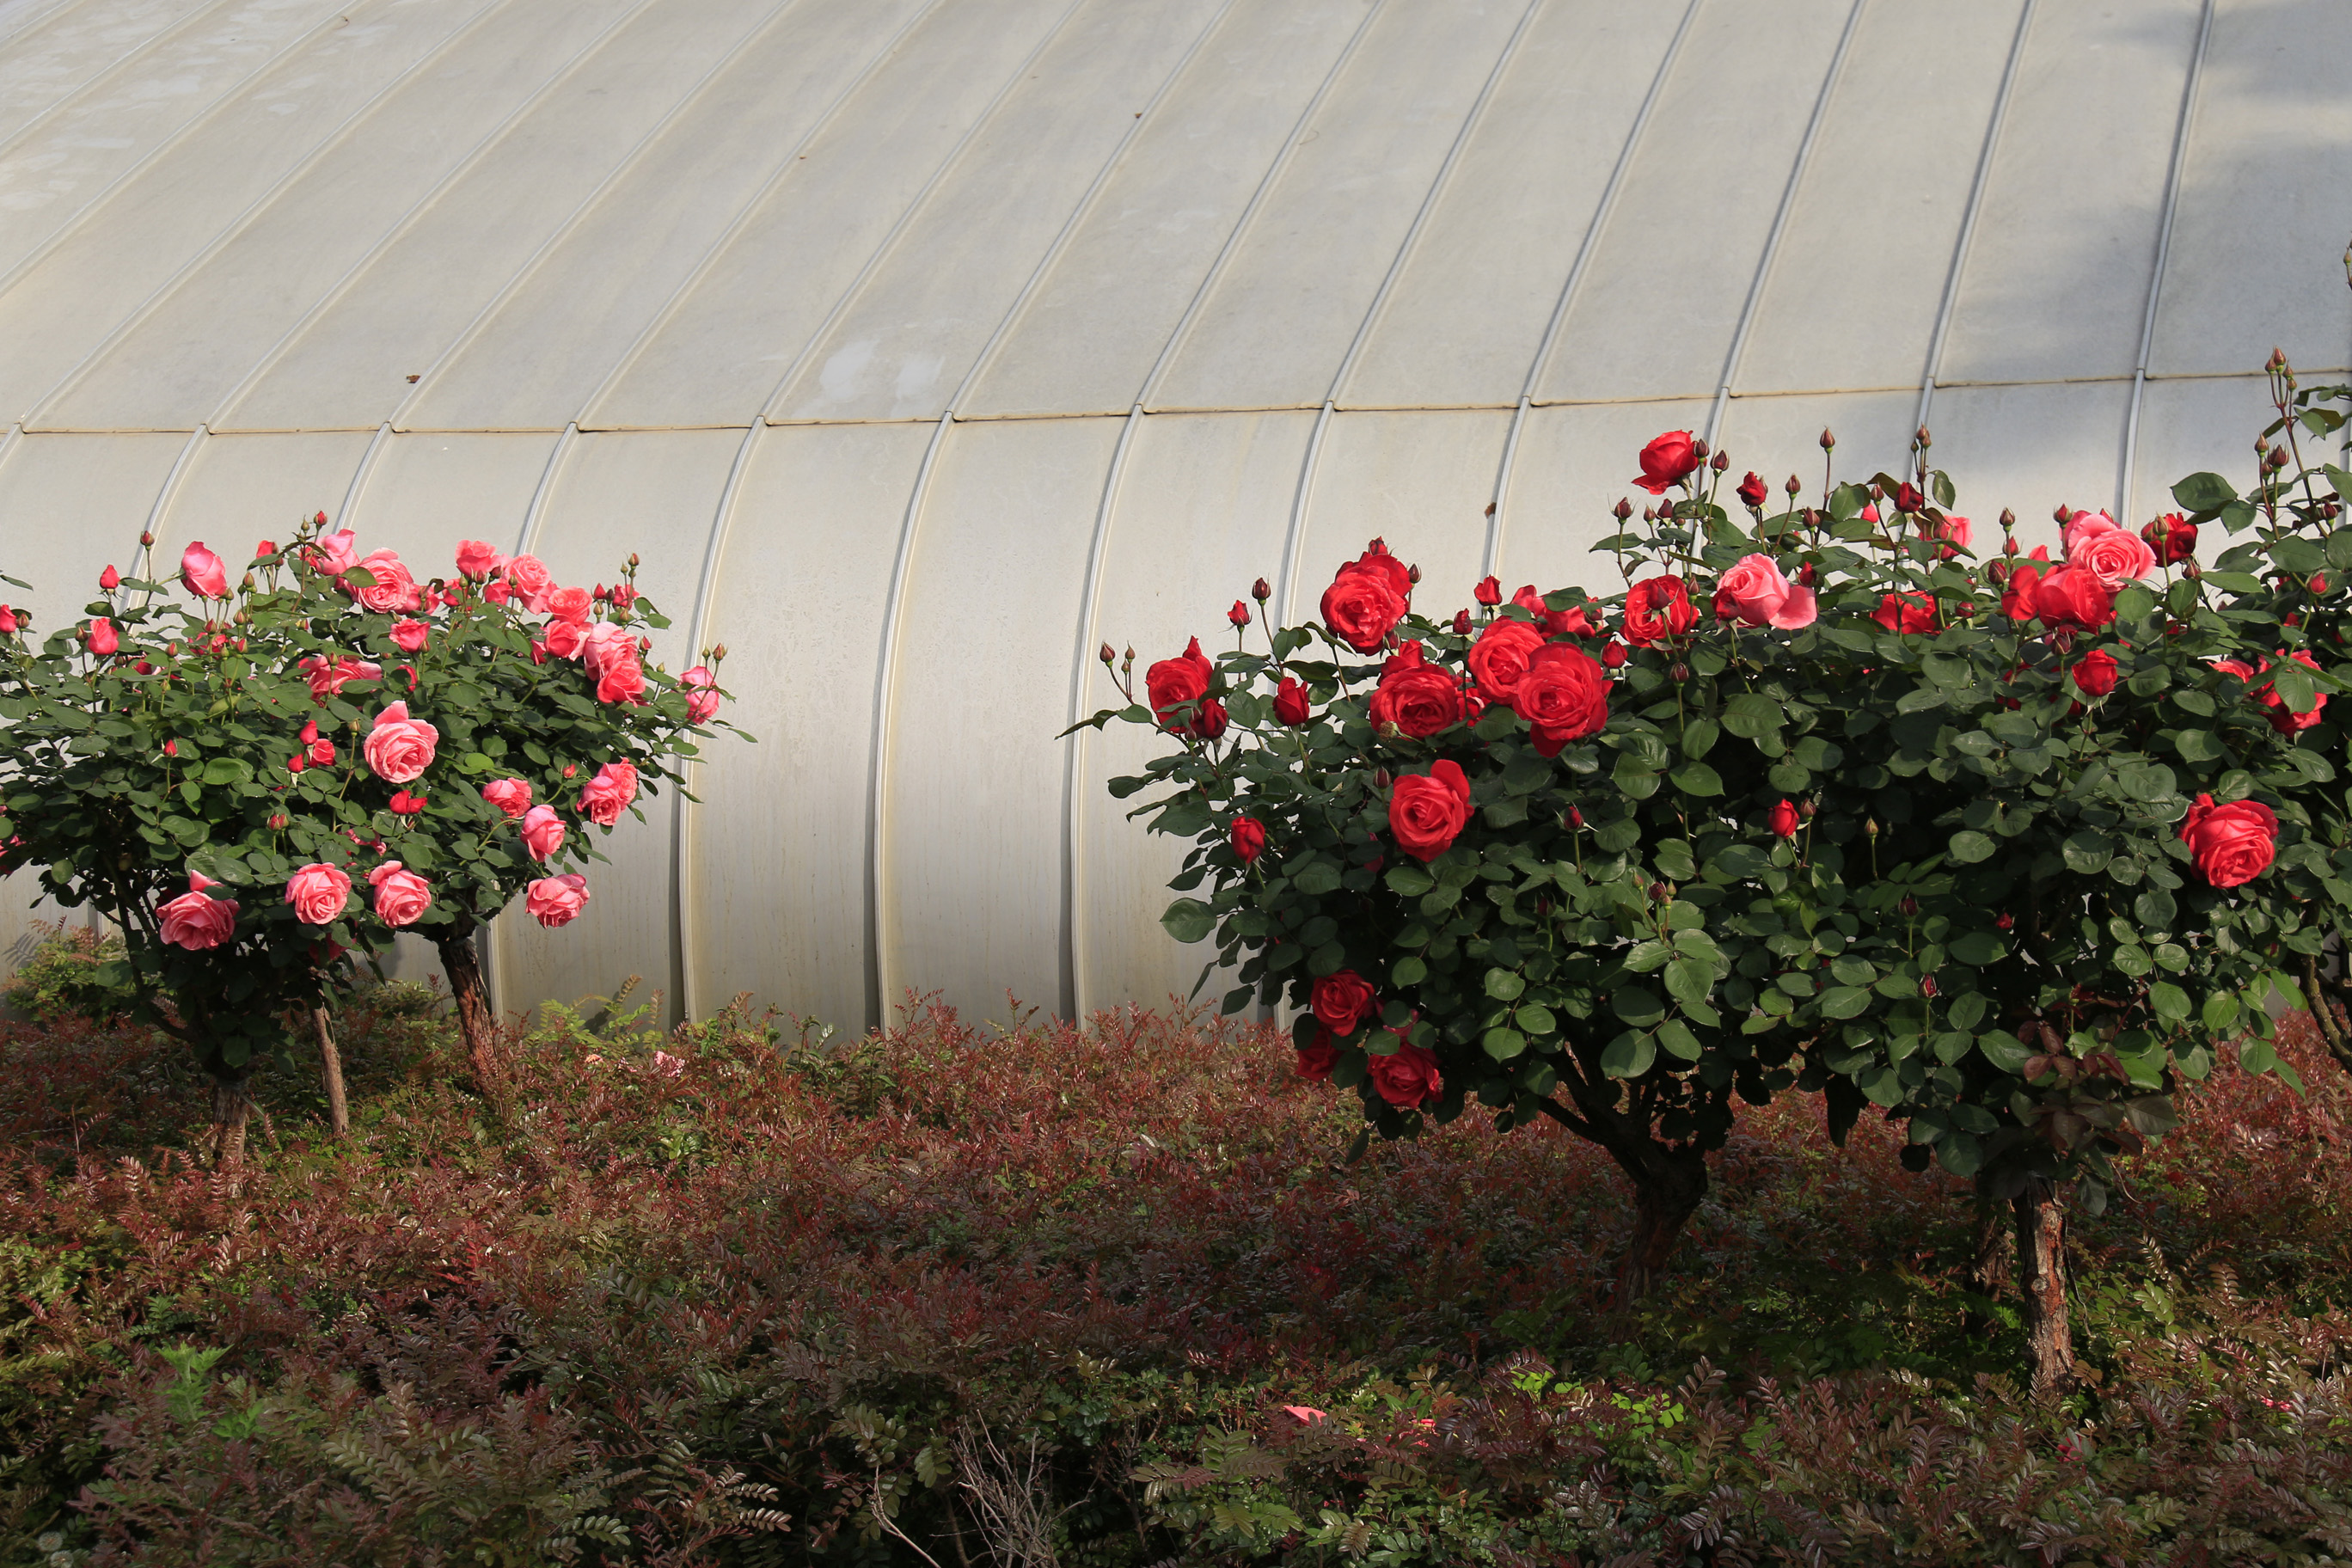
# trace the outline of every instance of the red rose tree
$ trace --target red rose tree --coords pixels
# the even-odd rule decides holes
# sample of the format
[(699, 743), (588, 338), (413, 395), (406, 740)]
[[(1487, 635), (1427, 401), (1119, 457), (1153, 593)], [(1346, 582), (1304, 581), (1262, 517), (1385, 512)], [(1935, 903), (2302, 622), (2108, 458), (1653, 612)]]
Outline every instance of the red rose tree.
[[(1717, 500), (1727, 461), (1684, 431), (1659, 437), (1638, 459), (1652, 507), (1618, 502), (1609, 591), (1475, 588), (1476, 613), (1416, 609), (1417, 578), (1378, 541), (1337, 573), (1313, 625), (1264, 627), (1265, 651), (1179, 655), (1147, 670), (1148, 701), (1094, 716), (1158, 726), (1171, 743), (1143, 775), (1113, 782), (1156, 829), (1194, 840), (1164, 925), (1184, 942), (1213, 936), (1235, 982), (1224, 1005), (1287, 1005), (1301, 1074), (1351, 1090), (1386, 1137), (1486, 1106), (1504, 1128), (1548, 1116), (1605, 1148), (1634, 1184), (1637, 1225), (1620, 1275), (1621, 1300), (1645, 1289), (1700, 1199), (1735, 1107), (1794, 1087), (1824, 1090), (1840, 1136), (1867, 1105), (1908, 1127), (1908, 1164), (1939, 1163), (2014, 1212), (2039, 1380), (2064, 1382), (2063, 1207), (2102, 1203), (2114, 1163), (2172, 1124), (2171, 1096), (2207, 1075), (2223, 1041), (2254, 1071), (2273, 1068), (2265, 996), (2297, 987), (2352, 903), (2352, 847), (2325, 703), (2335, 686), (2352, 538), (2336, 513), (2352, 474), (2303, 468), (2282, 445), (2248, 496), (2208, 473), (2174, 487), (2179, 510), (2134, 531), (2100, 512), (2062, 507), (2058, 553), (1978, 537), (1920, 431), (1910, 472), (1840, 485), (1767, 516), (1763, 484), (1740, 485), (1737, 514)], [(2295, 393), (2280, 363), (2273, 377), (2287, 434), (2336, 418)], [(2252, 535), (2200, 563), (2200, 529)]]
[(490, 1027), (471, 934), (520, 894), (543, 926), (578, 919), (592, 892), (576, 866), (597, 857), (589, 829), (606, 833), (686, 757), (716, 718), (718, 651), (677, 678), (646, 663), (648, 630), (667, 625), (634, 586), (635, 559), (612, 586), (560, 586), (541, 562), (467, 542), (447, 573), (421, 578), (391, 550), (361, 552), (351, 531), (326, 531), (323, 513), (281, 547), (264, 541), (237, 574), (201, 542), (185, 548), (176, 584), (106, 569), (83, 616), (32, 643), (21, 611), (0, 611), (0, 874), (37, 867), (45, 893), (65, 906), (93, 905), (124, 932), (127, 973), (148, 997), (148, 1018), (188, 1043), (215, 1079), (218, 1149), (233, 1158), (248, 1101), (243, 1082), (257, 1059), (286, 1046), (288, 1021), (320, 1005), (350, 959), (380, 954), (403, 930), (437, 942), (480, 1077), (490, 1078)]

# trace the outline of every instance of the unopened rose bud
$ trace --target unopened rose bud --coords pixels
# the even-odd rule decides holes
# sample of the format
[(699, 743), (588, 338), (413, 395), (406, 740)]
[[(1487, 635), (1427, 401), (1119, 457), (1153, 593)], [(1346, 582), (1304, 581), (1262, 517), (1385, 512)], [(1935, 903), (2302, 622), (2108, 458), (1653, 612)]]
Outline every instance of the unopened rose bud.
[(1612, 638), (1605, 645), (1601, 656), (1601, 663), (1608, 668), (1614, 669), (1622, 667), (1627, 658), (1627, 650), (1623, 644)]
[(1251, 622), (1251, 611), (1244, 601), (1236, 600), (1228, 612), (1228, 621), (1237, 628), (1246, 627)]
[[(1999, 522), (2005, 534), (2013, 531), (2017, 521), (2013, 510), (2004, 508), (2000, 515)], [(2014, 540), (2006, 540), (2004, 548), (2014, 552)]]
[(1688, 666), (1678, 661), (1669, 668), (1670, 678), (1678, 684), (1685, 683), (1690, 679), (1691, 672)]
[(1864, 829), (1867, 835), (1874, 838), (1879, 835), (1880, 828), (1874, 817), (1865, 819)]
[(143, 547), (152, 547), (154, 542), (154, 535), (150, 531), (142, 531), (139, 537), (139, 542)]
[(311, 521), (316, 526), (324, 527), (328, 521), (328, 516), (323, 510), (320, 510)]
[(1819, 438), (1819, 444), (1824, 451), (1832, 450), (1836, 444), (1836, 439), (1832, 430), (1825, 426)]
[(1931, 998), (1937, 994), (1937, 982), (1932, 974), (1921, 977), (1920, 987), (1922, 995)]
[(1718, 474), (1727, 470), (1728, 466), (1727, 453), (1718, 450), (1710, 461), (1710, 468)]
[(1465, 607), (1457, 612), (1453, 623), (1453, 630), (1456, 636), (1468, 636), (1472, 630), (1472, 622), (1469, 610)]
[(1641, 513), (1643, 521), (1647, 523), (1655, 522), (1657, 516), (1656, 508), (1645, 505)]
[(1869, 488), (1868, 494), (1874, 502), (1885, 500), (1886, 493), (1882, 486), (1874, 482)]
[(1649, 887), (1648, 891), (1649, 897), (1654, 901), (1664, 901), (1670, 898), (1673, 890), (1669, 885), (1662, 881), (1654, 881)]
[(1392, 781), (1391, 773), (1384, 766), (1376, 768), (1373, 776), (1373, 783), (1376, 789), (1385, 792), (1391, 788)]
[(1917, 915), (1918, 907), (1916, 898), (1906, 894), (1898, 902), (1898, 911), (1907, 918)]
[(281, 812), (270, 814), (266, 824), (273, 830), (281, 830), (288, 826), (289, 820), (288, 814)]
[(2283, 469), (2288, 463), (2288, 454), (2285, 447), (2281, 447), (2273, 448), (2267, 460), (2269, 466), (2273, 469)]
[(257, 579), (254, 574), (247, 572), (243, 577), (240, 584), (243, 591), (249, 593), (253, 590), (257, 583)]
[(2192, 580), (2201, 576), (2201, 571), (2198, 563), (2191, 561), (2183, 564), (2181, 569), (2184, 577)]
[(1817, 804), (1811, 796), (1799, 803), (1798, 808), (1801, 817), (1811, 821), (1815, 816), (1818, 809)]
[(728, 649), (725, 644), (721, 643), (714, 646), (711, 651), (710, 658), (715, 661), (722, 661), (728, 655)]
[(634, 571), (639, 567), (641, 563), (639, 554), (632, 552), (627, 563), (629, 568)]
[(1923, 426), (1917, 429), (1916, 439), (1917, 447), (1922, 449), (1928, 448), (1933, 445), (1929, 430), (1927, 426)]
[(2053, 519), (2063, 527), (2072, 520), (2073, 512), (2070, 503), (2062, 502), (2053, 510)]
[(1251, 597), (1262, 605), (1271, 598), (1271, 588), (1266, 580), (1261, 576), (1254, 582), (1251, 591)]
[(1787, 494), (1792, 498), (1801, 493), (1802, 488), (1801, 479), (1792, 473), (1786, 481), (1783, 487)]
[(1629, 500), (1622, 497), (1612, 510), (1613, 515), (1622, 522), (1627, 521), (1633, 515), (1633, 509)]
[(1417, 564), (1412, 564), (1407, 567), (1407, 574), (1409, 583), (1418, 584), (1422, 580), (1422, 573)]
[(1704, 460), (1709, 457), (1709, 449), (1708, 443), (1703, 439), (1694, 441), (1692, 447), (1693, 456), (1697, 459)]
[(1585, 825), (1585, 819), (1578, 806), (1572, 805), (1568, 809), (1564, 819), (1565, 825), (1572, 829), (1581, 829)]
[(2014, 927), (2014, 918), (2012, 914), (2005, 912), (1999, 916), (1996, 921), (1997, 929), (2006, 932)]
[(577, 764), (567, 763), (562, 770), (562, 776), (567, 779), (573, 777), (577, 773)]
[(120, 584), (120, 574), (112, 565), (109, 564), (102, 570), (99, 581), (102, 592), (110, 594)]
[(1104, 642), (1098, 651), (1098, 658), (1108, 667), (1115, 663), (1117, 656), (1115, 651), (1108, 643)]

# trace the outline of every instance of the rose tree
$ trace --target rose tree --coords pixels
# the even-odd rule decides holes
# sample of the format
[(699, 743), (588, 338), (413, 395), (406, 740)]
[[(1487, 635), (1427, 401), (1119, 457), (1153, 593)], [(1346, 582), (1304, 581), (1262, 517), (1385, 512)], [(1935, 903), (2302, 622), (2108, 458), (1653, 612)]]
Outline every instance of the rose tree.
[(470, 936), (519, 893), (541, 923), (558, 927), (580, 914), (590, 890), (573, 866), (596, 858), (586, 829), (607, 831), (707, 733), (721, 696), (708, 665), (674, 678), (645, 664), (644, 630), (667, 625), (634, 587), (634, 566), (610, 588), (560, 587), (534, 557), (506, 560), (484, 544), (461, 546), (455, 572), (422, 582), (389, 550), (360, 554), (352, 533), (325, 531), (322, 513), (282, 548), (264, 541), (239, 578), (202, 542), (186, 549), (177, 586), (107, 569), (85, 616), (31, 647), (21, 612), (0, 608), (0, 871), (38, 866), (45, 892), (65, 906), (93, 905), (124, 931), (127, 970), (146, 994), (148, 1018), (188, 1042), (214, 1078), (222, 1152), (233, 1155), (247, 1103), (243, 1081), (257, 1058), (285, 1043), (284, 1016), (320, 1005), (347, 955), (379, 955), (401, 930), (438, 943), (479, 1075), (489, 1078), (489, 1021)]
[[(2021, 556), (2004, 533), (1986, 563), (1921, 431), (1916, 473), (1822, 489), (1821, 505), (1765, 513), (1770, 489), (1754, 474), (1737, 488), (1743, 518), (1717, 503), (1725, 461), (1680, 431), (1644, 450), (1640, 482), (1661, 500), (1607, 540), (1624, 586), (1609, 595), (1477, 585), (1478, 614), (1414, 615), (1417, 577), (1376, 542), (1326, 590), (1319, 625), (1267, 630), (1266, 653), (1186, 654), (1149, 667), (1140, 702), (1095, 716), (1156, 725), (1179, 743), (1113, 794), (1155, 789), (1150, 826), (1196, 840), (1166, 923), (1182, 940), (1215, 934), (1239, 981), (1224, 1004), (1292, 1003), (1300, 1072), (1356, 1089), (1375, 1129), (1392, 1137), (1482, 1101), (1506, 1128), (1547, 1114), (1608, 1150), (1634, 1184), (1638, 1216), (1620, 1297), (1643, 1289), (1697, 1203), (1738, 1096), (1755, 1102), (1793, 1084), (1827, 1089), (1841, 1128), (1867, 1102), (1907, 1121), (1915, 1153), (2017, 1200), (2028, 1286), (2052, 1277), (2052, 1215), (2073, 1184), (2096, 1203), (2111, 1161), (2170, 1124), (2169, 1092), (2207, 1071), (2216, 1042), (2252, 1030), (2244, 1065), (2269, 1067), (2260, 996), (2290, 950), (2316, 945), (2309, 793), (2334, 777), (2316, 707), (2332, 682), (2279, 593), (2309, 595), (2319, 541), (2284, 529), (2198, 572), (2194, 521), (2222, 502), (2209, 475), (2183, 482), (2181, 515), (2128, 532), (2100, 514), (2070, 512), (2063, 557)], [(2037, 1327), (2064, 1333), (2043, 1294)]]

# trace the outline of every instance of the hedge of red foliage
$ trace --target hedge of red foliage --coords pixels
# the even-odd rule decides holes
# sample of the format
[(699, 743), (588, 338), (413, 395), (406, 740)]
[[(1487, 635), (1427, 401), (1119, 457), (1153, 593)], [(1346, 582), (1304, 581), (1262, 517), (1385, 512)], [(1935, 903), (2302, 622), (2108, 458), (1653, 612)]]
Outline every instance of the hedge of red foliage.
[(191, 1163), (199, 1102), (177, 1055), (136, 1032), (66, 1024), (0, 1032), (0, 1142), (12, 1155), (0, 1242), (0, 1548), (81, 1561), (257, 1563), (487, 1562), (953, 1563), (2216, 1563), (2352, 1554), (2352, 1403), (2344, 1382), (2352, 1092), (2291, 1027), (2286, 1053), (2313, 1092), (2224, 1070), (2103, 1218), (2083, 1224), (2082, 1337), (2097, 1384), (2059, 1405), (2019, 1394), (2014, 1312), (1967, 1289), (1974, 1222), (1965, 1184), (1901, 1170), (1895, 1133), (1868, 1123), (1834, 1151), (1810, 1100), (1780, 1100), (1741, 1123), (1674, 1276), (1634, 1321), (1604, 1316), (1610, 1262), (1631, 1217), (1603, 1156), (1552, 1130), (1447, 1129), (1347, 1162), (1351, 1109), (1290, 1075), (1289, 1044), (1262, 1030), (1138, 1010), (1005, 1033), (919, 1008), (900, 1029), (841, 1047), (792, 1040), (739, 1013), (664, 1037), (558, 1012), (507, 1043), (516, 1070), (493, 1106), (457, 1086), (461, 1052), (432, 1017), (360, 1007), (343, 1020), (358, 1135), (331, 1142), (299, 1073), (270, 1077), (252, 1164), (235, 1181)]

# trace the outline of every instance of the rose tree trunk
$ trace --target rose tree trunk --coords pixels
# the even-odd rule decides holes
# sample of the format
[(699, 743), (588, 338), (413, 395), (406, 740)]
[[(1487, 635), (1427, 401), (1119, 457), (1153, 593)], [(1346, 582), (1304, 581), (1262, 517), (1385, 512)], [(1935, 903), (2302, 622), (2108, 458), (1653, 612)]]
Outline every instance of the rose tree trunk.
[(2046, 1178), (2033, 1177), (2012, 1201), (2016, 1222), (2020, 1284), (2032, 1368), (2032, 1388), (2037, 1394), (2063, 1393), (2073, 1387), (2075, 1382), (2067, 1294), (2064, 1202), (2059, 1189)]
[(493, 1094), (499, 1080), (495, 1024), (473, 942), (473, 928), (469, 922), (456, 935), (441, 939), (436, 945), (457, 1008), (460, 1027), (478, 1087), (486, 1094)]

